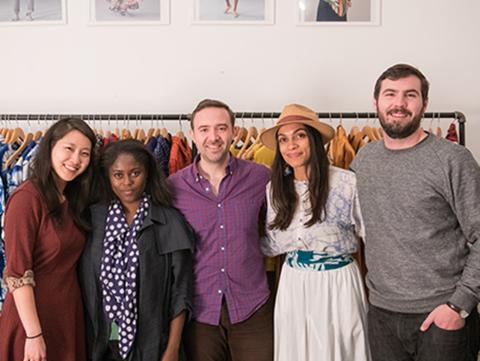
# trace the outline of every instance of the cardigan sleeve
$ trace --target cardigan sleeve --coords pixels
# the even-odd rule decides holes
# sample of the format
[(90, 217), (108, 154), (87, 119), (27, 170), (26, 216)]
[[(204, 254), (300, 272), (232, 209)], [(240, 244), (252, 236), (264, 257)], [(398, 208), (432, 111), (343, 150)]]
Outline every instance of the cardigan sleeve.
[(20, 188), (8, 200), (6, 208), (4, 228), (5, 234), (5, 247), (7, 263), (4, 276), (11, 291), (21, 286), (28, 284), (34, 286), (35, 258), (35, 253), (37, 237), (39, 231), (43, 206), (39, 195), (32, 192), (24, 188)]

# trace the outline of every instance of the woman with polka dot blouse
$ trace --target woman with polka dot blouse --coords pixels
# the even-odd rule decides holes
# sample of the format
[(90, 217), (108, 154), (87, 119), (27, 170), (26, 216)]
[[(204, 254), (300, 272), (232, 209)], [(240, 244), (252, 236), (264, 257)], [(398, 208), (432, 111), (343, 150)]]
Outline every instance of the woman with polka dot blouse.
[(102, 152), (99, 164), (99, 187), (103, 200), (91, 207), (93, 229), (79, 264), (79, 275), (82, 288), (85, 307), (87, 342), (87, 358), (93, 360), (149, 360), (176, 361), (184, 359), (181, 344), (181, 335), (185, 321), (189, 317), (191, 305), (193, 234), (181, 214), (171, 207), (171, 195), (163, 174), (158, 169), (153, 157), (140, 142), (133, 140), (110, 143)]

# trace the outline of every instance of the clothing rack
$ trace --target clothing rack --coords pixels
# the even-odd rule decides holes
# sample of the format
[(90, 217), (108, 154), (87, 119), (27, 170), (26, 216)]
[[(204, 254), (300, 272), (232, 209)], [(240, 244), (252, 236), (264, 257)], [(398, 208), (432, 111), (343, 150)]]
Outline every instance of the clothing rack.
[[(0, 122), (17, 121), (37, 122), (54, 121), (66, 117), (75, 117), (80, 118), (86, 121), (104, 121), (111, 122), (126, 121), (139, 122), (149, 121), (153, 122), (174, 121), (178, 121), (180, 125), (182, 120), (188, 121), (190, 118), (190, 114), (0, 114)], [(466, 116), (461, 112), (456, 111), (454, 112), (428, 112), (424, 114), (423, 120), (453, 119), (458, 122), (459, 130), (459, 144), (466, 145), (465, 132), (465, 128)], [(370, 120), (377, 119), (377, 113), (371, 112), (322, 112), (317, 114), (320, 119), (337, 120), (347, 119)], [(281, 113), (271, 112), (237, 112), (235, 115), (236, 119), (251, 119), (262, 120), (277, 119)]]

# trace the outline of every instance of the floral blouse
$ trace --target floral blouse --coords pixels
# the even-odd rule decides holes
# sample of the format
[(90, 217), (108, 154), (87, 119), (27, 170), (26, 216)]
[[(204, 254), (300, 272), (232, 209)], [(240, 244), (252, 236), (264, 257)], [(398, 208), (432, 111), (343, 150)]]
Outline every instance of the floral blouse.
[[(267, 236), (262, 239), (261, 246), (262, 252), (268, 256), (274, 256), (296, 250), (308, 250), (328, 253), (334, 256), (356, 253), (357, 249), (358, 237), (364, 238), (364, 226), (359, 205), (356, 183), (356, 177), (353, 172), (330, 166), (330, 175), (329, 194), (326, 206), (326, 219), (307, 228), (304, 224), (311, 218), (310, 211), (310, 203), (308, 193), (308, 181), (295, 181), (295, 188), (299, 198), (299, 202), (291, 223), (287, 229), (283, 231), (278, 229), (272, 230), (267, 229)], [(267, 186), (267, 226), (274, 220), (276, 213), (272, 206), (271, 193), (271, 186), (270, 182)]]

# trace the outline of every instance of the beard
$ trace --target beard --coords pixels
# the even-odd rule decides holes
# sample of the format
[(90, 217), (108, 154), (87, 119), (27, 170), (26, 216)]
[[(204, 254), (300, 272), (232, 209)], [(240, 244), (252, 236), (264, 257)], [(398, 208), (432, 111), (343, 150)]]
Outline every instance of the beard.
[(395, 139), (402, 139), (407, 137), (411, 135), (417, 131), (420, 126), (421, 121), (423, 117), (424, 108), (422, 108), (421, 112), (412, 118), (410, 122), (406, 123), (388, 122), (386, 118), (391, 113), (395, 111), (402, 111), (406, 115), (412, 116), (412, 113), (408, 110), (404, 108), (399, 108), (388, 111), (386, 114), (379, 111), (377, 106), (377, 113), (382, 127), (385, 132), (390, 138)]

